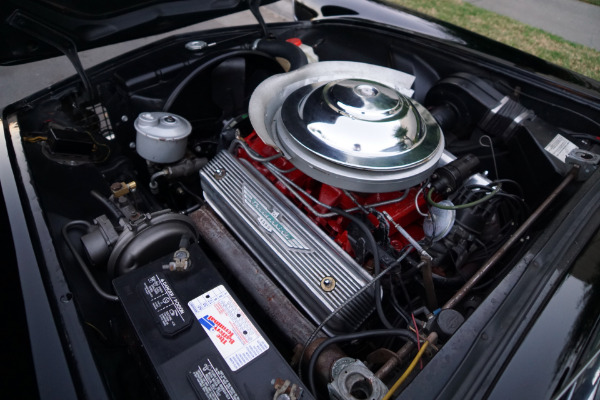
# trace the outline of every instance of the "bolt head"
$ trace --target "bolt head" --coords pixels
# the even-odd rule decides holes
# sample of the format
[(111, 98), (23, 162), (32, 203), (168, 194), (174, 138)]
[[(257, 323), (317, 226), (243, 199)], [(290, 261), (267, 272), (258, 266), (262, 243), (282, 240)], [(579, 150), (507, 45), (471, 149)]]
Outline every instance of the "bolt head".
[(336, 286), (336, 282), (334, 278), (330, 276), (327, 276), (321, 279), (320, 286), (323, 291), (329, 292), (333, 290), (334, 290), (335, 286)]
[(214, 172), (213, 177), (216, 179), (220, 179), (224, 177), (225, 176), (227, 172), (224, 168), (218, 167), (214, 170)]
[(187, 43), (186, 42), (185, 48), (190, 51), (198, 51), (203, 49), (207, 47), (208, 45), (207, 43), (203, 41), (198, 40), (196, 41), (191, 41)]

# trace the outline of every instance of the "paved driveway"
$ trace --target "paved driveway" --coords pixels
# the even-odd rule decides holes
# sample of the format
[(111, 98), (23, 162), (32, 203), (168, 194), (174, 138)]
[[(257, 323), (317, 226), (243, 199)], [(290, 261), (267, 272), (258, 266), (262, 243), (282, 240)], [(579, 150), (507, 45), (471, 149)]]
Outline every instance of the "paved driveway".
[(577, 0), (464, 0), (479, 7), (507, 16), (524, 23), (544, 30), (559, 36), (569, 41), (600, 50), (600, 7)]

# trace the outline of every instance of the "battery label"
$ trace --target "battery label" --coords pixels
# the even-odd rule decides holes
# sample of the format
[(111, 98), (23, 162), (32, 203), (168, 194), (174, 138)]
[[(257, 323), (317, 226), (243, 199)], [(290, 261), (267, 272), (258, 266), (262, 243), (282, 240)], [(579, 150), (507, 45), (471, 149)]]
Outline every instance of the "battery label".
[(171, 335), (190, 325), (193, 319), (191, 313), (184, 308), (175, 294), (163, 273), (157, 273), (143, 279), (138, 285), (138, 289), (141, 293), (154, 319), (162, 333), (167, 335)]
[(222, 284), (192, 300), (188, 304), (190, 308), (231, 370), (236, 371), (249, 363), (269, 348), (268, 344), (260, 334)]
[(201, 397), (210, 400), (241, 400), (239, 395), (223, 370), (218, 364), (218, 360), (212, 360), (209, 358), (205, 358), (196, 365), (194, 370), (188, 372), (188, 378), (195, 390)]
[(565, 163), (567, 155), (573, 150), (578, 148), (577, 146), (561, 135), (557, 134), (544, 149), (564, 163)]

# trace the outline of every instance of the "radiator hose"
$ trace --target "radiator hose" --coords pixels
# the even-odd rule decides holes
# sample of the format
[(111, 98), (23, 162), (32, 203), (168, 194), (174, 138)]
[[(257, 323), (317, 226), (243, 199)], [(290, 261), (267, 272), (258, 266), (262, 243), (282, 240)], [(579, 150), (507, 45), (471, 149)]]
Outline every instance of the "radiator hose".
[(273, 40), (257, 39), (252, 45), (252, 49), (266, 53), (272, 56), (282, 57), (290, 63), (290, 71), (300, 68), (308, 63), (307, 57), (300, 47), (288, 42), (280, 40)]

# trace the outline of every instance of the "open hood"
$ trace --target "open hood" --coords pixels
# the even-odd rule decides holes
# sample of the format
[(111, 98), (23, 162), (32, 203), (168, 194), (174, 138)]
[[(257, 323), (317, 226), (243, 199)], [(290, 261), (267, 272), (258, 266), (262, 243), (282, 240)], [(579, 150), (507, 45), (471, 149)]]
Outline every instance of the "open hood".
[[(62, 55), (58, 48), (79, 51), (165, 32), (246, 9), (260, 2), (253, 0), (115, 0), (93, 1), (55, 0), (5, 0), (0, 10), (0, 65), (13, 65)], [(263, 0), (262, 4), (271, 3), (275, 0)]]

